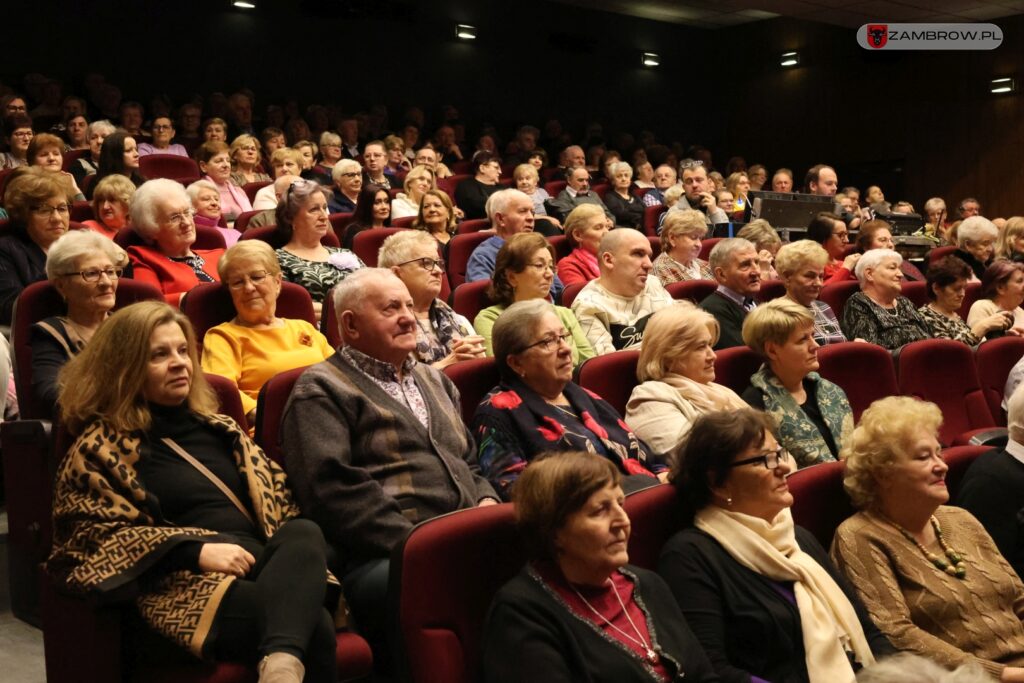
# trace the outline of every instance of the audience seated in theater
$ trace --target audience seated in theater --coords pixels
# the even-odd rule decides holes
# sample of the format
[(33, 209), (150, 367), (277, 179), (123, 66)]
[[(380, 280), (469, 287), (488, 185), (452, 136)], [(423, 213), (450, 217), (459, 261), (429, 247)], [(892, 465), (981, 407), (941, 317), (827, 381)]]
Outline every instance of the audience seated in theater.
[(513, 176), (515, 187), (532, 199), (535, 216), (544, 216), (551, 220), (558, 220), (548, 216), (545, 202), (551, 199), (547, 191), (539, 186), (540, 178), (537, 168), (528, 163), (521, 163), (514, 169)]
[(847, 339), (861, 340), (894, 350), (906, 344), (932, 337), (931, 329), (909, 299), (901, 295), (902, 274), (900, 266), (902, 255), (890, 249), (872, 249), (861, 256), (856, 265), (855, 272), (861, 288), (847, 300), (843, 310), (842, 327)]
[(441, 249), (442, 256), (446, 257), (451, 239), (455, 235), (457, 227), (456, 220), (457, 208), (453, 206), (450, 199), (446, 193), (436, 188), (426, 190), (420, 199), (417, 215), (411, 226), (415, 229), (424, 231), (434, 238)]
[(344, 229), (342, 240), (342, 246), (347, 249), (351, 249), (356, 235), (365, 230), (386, 227), (390, 226), (390, 219), (391, 203), (389, 191), (377, 185), (364, 183), (358, 198), (352, 221)]
[[(550, 301), (551, 282), (555, 276), (554, 249), (542, 235), (531, 232), (515, 234), (499, 250), (488, 296), (496, 304), (480, 311), (474, 321), (474, 327), (484, 340), (487, 355), (493, 355), (492, 330), (496, 320), (513, 303), (535, 299)], [(594, 356), (595, 352), (571, 310), (561, 306), (554, 306), (553, 310), (570, 336), (568, 341), (574, 367)]]
[(966, 285), (972, 275), (971, 267), (956, 257), (951, 255), (929, 265), (927, 276), (927, 294), (930, 302), (917, 310), (929, 329), (931, 336), (956, 340), (974, 347), (990, 334), (1003, 332), (1012, 325), (1013, 317), (1008, 312), (995, 311), (986, 316), (979, 315), (971, 327), (958, 315), (965, 296)]
[(586, 167), (586, 158), (584, 150), (578, 145), (572, 144), (565, 147), (559, 155), (559, 161), (558, 168), (561, 172), (560, 178), (568, 179), (568, 175), (571, 169), (578, 167)]
[(568, 184), (555, 199), (546, 201), (546, 208), (549, 215), (564, 223), (569, 213), (577, 207), (586, 204), (591, 204), (601, 207), (608, 219), (614, 221), (614, 217), (597, 194), (590, 189), (590, 173), (584, 165), (569, 169), (566, 176)]
[[(872, 249), (895, 249), (895, 243), (892, 236), (890, 223), (880, 219), (864, 221), (860, 228), (856, 243), (861, 254)], [(919, 269), (907, 260), (903, 260), (901, 264), (901, 271), (905, 280), (912, 281), (922, 281), (926, 279)]]
[(384, 143), (387, 156), (387, 167), (393, 175), (398, 176), (405, 173), (411, 169), (411, 162), (406, 157), (406, 149), (404, 140), (400, 137), (396, 135), (389, 135), (384, 138)]
[[(973, 303), (968, 314), (967, 324), (972, 327), (996, 314), (1004, 314), (1010, 323), (1003, 334), (1018, 336), (1024, 335), (1024, 309), (1020, 308), (1024, 300), (1024, 264), (1004, 260), (994, 261), (982, 275), (980, 298)], [(1003, 335), (996, 330), (991, 330), (985, 336), (989, 339)]]
[(252, 211), (253, 207), (244, 191), (231, 180), (231, 161), (228, 147), (224, 142), (205, 142), (195, 151), (195, 157), (204, 176), (208, 180), (216, 186), (220, 194), (220, 202), (221, 212), (228, 224), (232, 225), (237, 216), (244, 212)]
[(633, 183), (635, 187), (643, 189), (649, 189), (654, 187), (653, 179), (654, 177), (654, 170), (652, 164), (644, 157), (634, 162), (635, 170), (635, 175)]
[(1018, 516), (1018, 511), (1024, 508), (1024, 390), (1017, 390), (1009, 397), (1007, 408), (1009, 432), (1008, 442), (1003, 448), (984, 453), (971, 464), (959, 486), (955, 504), (974, 515), (992, 538), (1004, 558), (1010, 563), (1019, 578), (1024, 576), (1024, 520)]
[(301, 138), (292, 145), (292, 148), (300, 153), (302, 160), (302, 177), (319, 182), (317, 175), (313, 170), (318, 152), (317, 146), (310, 139)]
[(331, 214), (340, 213), (355, 213), (360, 192), (363, 186), (363, 178), (362, 169), (357, 161), (350, 159), (342, 159), (335, 163), (330, 171), (335, 190), (332, 198), (329, 203), (329, 210)]
[[(113, 601), (115, 589), (130, 588), (141, 618), (150, 628), (197, 656), (244, 662), (259, 661), (260, 680), (335, 681), (336, 645), (333, 614), (339, 593), (337, 582), (327, 571), (324, 538), (316, 524), (299, 518), (282, 469), (268, 459), (232, 419), (217, 415), (217, 399), (202, 376), (193, 330), (186, 317), (161, 302), (142, 302), (123, 309), (100, 328), (88, 346), (65, 366), (60, 400), (64, 422), (78, 438), (58, 470), (54, 499), (54, 548), (45, 568), (68, 591)], [(150, 510), (159, 500), (159, 515)]]
[(596, 353), (600, 355), (627, 348), (638, 349), (642, 342), (646, 324), (652, 314), (675, 303), (656, 276), (652, 276), (651, 247), (648, 238), (638, 231), (628, 228), (618, 228), (608, 232), (602, 237), (597, 253), (601, 276), (588, 282), (573, 301), (572, 310)]
[(139, 157), (135, 139), (122, 132), (114, 132), (104, 138), (101, 148), (99, 165), (93, 181), (89, 188), (87, 195), (90, 199), (99, 182), (109, 175), (118, 174), (127, 177), (139, 188), (146, 180), (139, 171)]
[(746, 172), (733, 172), (726, 180), (725, 189), (733, 195), (733, 205), (730, 209), (725, 211), (735, 220), (742, 221), (744, 212), (746, 208), (748, 200), (748, 193), (750, 189), (750, 182)]
[(282, 418), (282, 440), (292, 487), (301, 508), (326, 531), (328, 543), (336, 550), (346, 596), (356, 622), (373, 643), (382, 641), (388, 630), (387, 601), (389, 560), (392, 550), (420, 522), (452, 511), (497, 503), (497, 494), (478, 471), (475, 441), (460, 417), (458, 390), (442, 372), (414, 360), (411, 354), (416, 348), (416, 320), (411, 297), (405, 285), (389, 270), (367, 267), (339, 284), (334, 299), (343, 345), (335, 355), (305, 371), (297, 381)]
[(834, 214), (827, 212), (821, 212), (816, 215), (808, 225), (806, 237), (822, 246), (828, 253), (831, 261), (824, 266), (825, 285), (853, 279), (856, 265), (862, 254), (856, 253), (844, 256), (845, 250), (849, 242), (848, 237), (848, 229), (843, 221)]
[(343, 118), (338, 124), (338, 130), (341, 140), (341, 150), (343, 158), (351, 159), (355, 159), (360, 156), (361, 152), (359, 145), (359, 130), (358, 121), (354, 118)]
[(383, 142), (379, 140), (374, 140), (365, 144), (363, 156), (363, 163), (365, 171), (364, 184), (374, 184), (388, 190), (392, 189), (392, 183), (395, 179), (393, 174), (387, 166), (387, 154)]
[[(276, 180), (286, 175), (299, 177), (302, 171), (302, 158), (299, 151), (285, 147), (274, 151), (271, 156), (271, 166)], [(280, 196), (276, 191), (274, 184), (259, 189), (252, 204), (252, 210), (262, 211), (276, 209)]]
[(956, 235), (957, 249), (952, 253), (970, 266), (975, 276), (971, 281), (980, 281), (986, 269), (992, 262), (999, 231), (991, 221), (979, 215), (975, 215), (964, 219), (957, 228)]
[(444, 261), (438, 258), (437, 243), (433, 237), (421, 231), (407, 230), (389, 236), (381, 246), (378, 257), (378, 267), (390, 269), (406, 286), (412, 298), (417, 327), (416, 332), (416, 347), (413, 353), (416, 360), (440, 369), (459, 361), (485, 357), (484, 341), (467, 319), (457, 313), (446, 303), (439, 298), (444, 272)]
[(476, 409), (472, 427), (479, 446), (479, 461), (482, 472), (506, 501), (516, 480), (525, 468), (543, 453), (568, 450), (583, 450), (607, 457), (637, 487), (655, 483), (651, 477), (668, 471), (661, 459), (656, 458), (628, 427), (614, 408), (598, 396), (572, 382), (573, 366), (570, 332), (549, 303), (540, 298), (511, 304), (502, 314), (494, 325), (492, 338), (495, 358), (501, 379)]
[(704, 215), (694, 210), (667, 211), (661, 230), (662, 251), (653, 263), (652, 273), (665, 285), (681, 281), (702, 279), (713, 280), (714, 276), (708, 263), (698, 257), (701, 250), (701, 240), (707, 235), (707, 225)]
[(838, 180), (836, 172), (832, 167), (822, 164), (818, 164), (809, 169), (805, 175), (804, 182), (804, 191), (809, 194), (823, 196), (835, 196), (838, 190)]
[(664, 204), (664, 193), (671, 187), (677, 184), (677, 172), (672, 166), (665, 164), (661, 164), (655, 169), (654, 176), (654, 187), (646, 191), (642, 197), (642, 203), (644, 207), (651, 207)]
[(89, 154), (79, 157), (72, 162), (69, 169), (79, 187), (83, 185), (85, 177), (97, 173), (100, 159), (102, 144), (106, 137), (116, 131), (115, 127), (107, 120), (99, 120), (89, 124), (88, 133)]
[(138, 145), (139, 157), (155, 154), (167, 154), (188, 157), (188, 153), (183, 145), (171, 142), (175, 135), (175, 130), (171, 118), (166, 116), (159, 116), (154, 119), (151, 127), (152, 135), (151, 139)]
[(667, 459), (684, 438), (699, 415), (711, 411), (740, 409), (746, 405), (734, 391), (715, 382), (715, 354), (712, 348), (718, 336), (719, 326), (713, 316), (686, 301), (654, 313), (647, 326), (636, 373), (639, 384), (633, 390), (626, 408), (625, 421), (655, 454)]
[(485, 153), (476, 156), (472, 162), (473, 177), (462, 181), (455, 190), (454, 202), (463, 211), (467, 219), (480, 219), (486, 216), (485, 206), (489, 197), (502, 188), (498, 183), (501, 172), (500, 159), (489, 154)]
[(771, 415), (776, 425), (780, 443), (795, 460), (795, 467), (799, 468), (836, 460), (853, 427), (852, 409), (842, 388), (818, 375), (817, 343), (813, 338), (814, 318), (806, 307), (783, 297), (760, 306), (748, 315), (743, 327), (743, 339), (765, 362), (751, 378), (751, 385), (743, 394), (743, 399), (750, 405)]
[(774, 266), (775, 257), (782, 246), (782, 241), (779, 235), (765, 219), (755, 219), (743, 226), (735, 235), (753, 243), (758, 253), (761, 281), (778, 280), (779, 276)]
[(281, 269), (273, 249), (269, 244), (258, 240), (245, 240), (228, 249), (218, 262), (220, 281), (228, 288), (236, 313), (233, 319), (208, 330), (203, 341), (202, 370), (225, 377), (237, 384), (249, 427), (254, 427), (258, 394), (263, 385), (277, 373), (317, 363), (331, 356), (334, 351), (324, 336), (306, 320), (280, 318), (276, 316), (276, 306), (282, 283)]
[(186, 189), (195, 212), (194, 217), (196, 226), (203, 226), (217, 229), (223, 236), (226, 247), (230, 247), (237, 243), (241, 236), (240, 232), (233, 228), (223, 227), (220, 206), (220, 191), (214, 183), (206, 179), (201, 179), (190, 184)]
[(413, 163), (414, 167), (424, 165), (432, 169), (438, 179), (450, 177), (453, 175), (448, 166), (438, 160), (437, 152), (428, 144), (417, 151)]
[(795, 525), (790, 508), (795, 501), (786, 484), (786, 478), (797, 466), (781, 442), (771, 416), (747, 408), (736, 411), (716, 411), (700, 416), (677, 452), (672, 478), (692, 525), (675, 534), (663, 547), (657, 570), (672, 590), (681, 609), (722, 681), (765, 681), (854, 682), (856, 672), (895, 650), (873, 623), (860, 600), (810, 531)]
[(70, 116), (66, 116), (63, 124), (64, 130), (63, 135), (67, 141), (67, 150), (89, 150), (88, 137), (88, 127), (89, 123), (84, 114), (73, 114)]
[(726, 213), (718, 207), (708, 177), (707, 170), (700, 161), (684, 160), (680, 165), (682, 175), (681, 182), (684, 192), (685, 202), (681, 200), (673, 209), (677, 211), (689, 208), (701, 212), (705, 217), (705, 221), (708, 226), (727, 223), (729, 219)]
[(961, 221), (974, 216), (981, 216), (981, 206), (979, 201), (972, 197), (967, 197), (960, 201), (958, 208), (958, 216)]
[(326, 201), (332, 191), (315, 181), (300, 179), (292, 183), (276, 209), (276, 228), (273, 237), (284, 246), (276, 250), (284, 279), (302, 286), (310, 293), (318, 321), (328, 291), (354, 271), (364, 266), (360, 258), (348, 249), (324, 246), (320, 240), (331, 230)]
[(2, 128), (4, 134), (7, 151), (0, 153), (0, 171), (28, 165), (28, 148), (33, 136), (32, 119), (23, 113), (17, 113), (5, 116)]
[(450, 125), (442, 125), (436, 130), (433, 144), (439, 155), (441, 160), (446, 164), (450, 165), (464, 160), (464, 154), (457, 141), (454, 127)]
[(127, 225), (131, 203), (136, 189), (135, 185), (126, 177), (118, 174), (114, 174), (106, 177), (96, 185), (93, 193), (92, 206), (93, 214), (96, 218), (81, 222), (85, 227), (112, 240), (117, 232)]
[(342, 159), (341, 137), (333, 131), (325, 131), (320, 134), (318, 147), (319, 151), (319, 156), (312, 169), (315, 179), (323, 185), (334, 185), (333, 170), (338, 161)]
[(143, 130), (144, 118), (144, 110), (141, 103), (129, 100), (121, 102), (119, 109), (120, 128), (137, 141), (144, 141), (150, 138), (149, 133)]
[(205, 120), (202, 125), (203, 135), (203, 142), (209, 142), (218, 141), (227, 144), (227, 123), (221, 118), (217, 117), (213, 117)]
[(886, 634), (896, 648), (933, 659), (947, 668), (973, 662), (981, 667), (999, 681), (1024, 681), (1024, 586), (981, 524), (966, 510), (945, 505), (950, 497), (944, 481), (948, 470), (936, 435), (943, 418), (938, 406), (913, 397), (893, 396), (876, 401), (865, 411), (844, 452), (844, 486), (858, 512), (838, 526), (832, 548), (832, 559), (853, 585), (876, 625)]
[(823, 272), (824, 267), (829, 261), (828, 253), (818, 244), (810, 240), (800, 240), (782, 246), (776, 256), (775, 265), (786, 290), (786, 298), (808, 308), (814, 319), (813, 337), (819, 346), (847, 341), (835, 314), (829, 305), (819, 299), (824, 277)]
[(426, 191), (437, 189), (433, 171), (423, 165), (414, 168), (407, 173), (403, 182), (404, 193), (399, 193), (391, 203), (391, 216), (392, 220), (405, 217), (418, 216), (420, 209), (420, 204)]
[(269, 175), (260, 170), (261, 157), (260, 142), (255, 136), (248, 134), (242, 134), (235, 138), (230, 145), (230, 158), (233, 170), (230, 176), (230, 182), (240, 187), (253, 182), (268, 182), (272, 180)]
[(793, 175), (791, 170), (787, 168), (779, 168), (774, 174), (772, 180), (772, 185), (771, 190), (775, 192), (789, 193), (793, 191)]
[(564, 285), (588, 282), (599, 277), (600, 272), (597, 254), (600, 242), (609, 229), (608, 220), (599, 206), (587, 204), (577, 207), (567, 216), (564, 228), (567, 241), (573, 248), (570, 254), (557, 261), (557, 275)]
[(1005, 228), (999, 232), (996, 246), (995, 257), (1018, 262), (1024, 262), (1024, 216), (1014, 216), (1007, 220)]
[(34, 136), (29, 144), (27, 155), (30, 165), (44, 170), (54, 175), (64, 187), (69, 202), (85, 200), (85, 196), (70, 173), (62, 170), (63, 164), (63, 152), (65, 145), (64, 141), (55, 135), (48, 133), (41, 133)]
[(556, 453), (537, 461), (523, 474), (514, 491), (518, 526), (530, 558), (529, 563), (497, 593), (487, 616), (483, 636), (483, 679), (493, 683), (587, 680), (634, 683), (661, 680), (718, 681), (709, 661), (661, 578), (651, 571), (628, 565), (627, 543), (631, 529), (618, 470), (608, 461), (586, 452)]
[(67, 306), (65, 315), (48, 317), (34, 324), (30, 331), (32, 367), (32, 392), (37, 405), (55, 408), (58, 396), (58, 373), (68, 360), (82, 350), (108, 316), (114, 305), (119, 278), (128, 262), (127, 254), (111, 240), (93, 232), (77, 230), (66, 234), (53, 243), (47, 254), (46, 263), (47, 278), (59, 293)]
[(758, 305), (754, 298), (760, 290), (761, 281), (758, 255), (753, 243), (741, 238), (726, 238), (716, 244), (709, 255), (709, 266), (718, 284), (718, 288), (700, 302), (700, 307), (712, 314), (719, 323), (720, 333), (713, 349), (718, 350), (744, 345), (742, 329), (746, 316)]
[(48, 250), (54, 242), (69, 230), (70, 212), (65, 187), (55, 175), (38, 168), (26, 168), (16, 171), (16, 176), (8, 180), (4, 194), (4, 207), (10, 218), (10, 225), (0, 239), (0, 325), (11, 325), (14, 303), (24, 288), (34, 282), (46, 279), (45, 264)]
[(632, 193), (632, 184), (633, 170), (627, 162), (617, 161), (611, 164), (608, 177), (611, 186), (605, 195), (604, 200), (605, 205), (614, 217), (614, 225), (621, 227), (627, 227), (642, 230), (645, 204)]

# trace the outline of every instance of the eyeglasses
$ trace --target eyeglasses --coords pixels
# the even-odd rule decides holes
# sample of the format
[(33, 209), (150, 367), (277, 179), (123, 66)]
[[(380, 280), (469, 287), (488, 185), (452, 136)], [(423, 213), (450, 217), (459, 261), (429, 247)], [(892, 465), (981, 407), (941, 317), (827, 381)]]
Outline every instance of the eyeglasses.
[(254, 152), (259, 151), (257, 147), (253, 145), (247, 145), (243, 146), (240, 146), (238, 149), (241, 151)]
[(227, 284), (231, 290), (239, 290), (244, 289), (247, 284), (251, 283), (254, 287), (258, 287), (265, 282), (270, 274), (265, 270), (251, 272), (247, 275), (231, 279)]
[(169, 224), (176, 225), (181, 225), (190, 222), (196, 213), (194, 209), (190, 208), (183, 211), (171, 215), (166, 218)]
[(432, 272), (435, 267), (443, 272), (445, 268), (445, 261), (442, 259), (434, 259), (427, 257), (414, 259), (398, 264), (400, 267), (409, 264), (416, 263), (428, 272)]
[(70, 277), (77, 275), (81, 277), (84, 282), (89, 283), (97, 283), (104, 275), (110, 280), (117, 280), (122, 276), (123, 268), (119, 267), (111, 267), (103, 269), (91, 269), (83, 271), (64, 273), (63, 276)]
[(32, 138), (34, 134), (32, 130), (17, 130), (12, 133), (12, 137), (25, 138)]
[(680, 165), (680, 169), (691, 169), (701, 167), (703, 167), (703, 160), (689, 160), (681, 163)]
[(50, 216), (55, 213), (62, 217), (69, 214), (70, 210), (67, 204), (59, 204), (61, 205), (54, 206), (42, 205), (31, 207), (32, 213), (38, 217), (45, 218)]
[(765, 468), (771, 470), (776, 469), (783, 460), (789, 460), (790, 454), (781, 445), (778, 449), (766, 451), (755, 457), (731, 463), (728, 467), (732, 468), (760, 462), (763, 463)]
[(165, 124), (152, 125), (152, 130), (156, 131), (171, 130), (173, 129), (173, 126)]
[(548, 271), (555, 272), (555, 265), (551, 262), (535, 262), (527, 264), (527, 266), (539, 272), (543, 272)]
[(344, 173), (340, 173), (341, 177), (346, 178), (353, 178), (358, 177), (362, 175), (360, 172), (348, 172)]
[(540, 349), (542, 353), (549, 353), (553, 348), (557, 348), (559, 342), (568, 345), (572, 334), (568, 332), (563, 332), (562, 334), (554, 335), (544, 338), (539, 341), (524, 347), (517, 353), (522, 353), (532, 348), (536, 347)]

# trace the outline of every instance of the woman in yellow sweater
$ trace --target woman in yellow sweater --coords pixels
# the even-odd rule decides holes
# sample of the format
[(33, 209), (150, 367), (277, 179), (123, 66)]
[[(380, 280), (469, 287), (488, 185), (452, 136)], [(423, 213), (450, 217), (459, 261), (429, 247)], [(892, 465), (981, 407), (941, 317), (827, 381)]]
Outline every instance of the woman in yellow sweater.
[(282, 281), (281, 269), (273, 249), (267, 243), (257, 240), (244, 240), (227, 250), (218, 263), (218, 273), (223, 284), (228, 287), (236, 312), (235, 319), (210, 329), (204, 337), (202, 365), (204, 371), (226, 377), (237, 384), (250, 427), (255, 424), (257, 397), (262, 386), (277, 373), (317, 363), (331, 356), (334, 351), (323, 334), (307, 321), (278, 318), (275, 314)]

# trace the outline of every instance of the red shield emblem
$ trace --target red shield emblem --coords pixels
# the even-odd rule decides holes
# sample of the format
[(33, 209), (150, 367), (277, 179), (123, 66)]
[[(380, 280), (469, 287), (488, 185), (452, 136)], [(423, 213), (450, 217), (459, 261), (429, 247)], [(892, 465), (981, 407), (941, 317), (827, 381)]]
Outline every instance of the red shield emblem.
[(867, 42), (872, 48), (879, 49), (886, 45), (888, 37), (888, 26), (885, 24), (867, 24)]

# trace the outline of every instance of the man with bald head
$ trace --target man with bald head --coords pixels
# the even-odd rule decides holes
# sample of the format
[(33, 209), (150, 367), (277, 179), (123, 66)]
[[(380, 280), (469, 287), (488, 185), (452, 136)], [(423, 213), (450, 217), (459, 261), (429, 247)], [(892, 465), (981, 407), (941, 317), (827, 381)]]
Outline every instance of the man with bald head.
[(559, 167), (566, 172), (570, 169), (575, 167), (586, 166), (586, 160), (585, 153), (582, 147), (578, 145), (570, 145), (561, 152), (559, 160)]
[(600, 277), (589, 282), (579, 293), (573, 302), (572, 309), (589, 341), (599, 355), (627, 348), (639, 348), (647, 321), (653, 313), (674, 303), (657, 277), (650, 276), (652, 268), (652, 251), (650, 241), (642, 232), (629, 228), (618, 228), (605, 234), (598, 247)]

